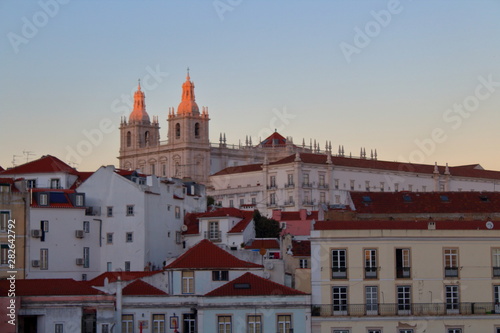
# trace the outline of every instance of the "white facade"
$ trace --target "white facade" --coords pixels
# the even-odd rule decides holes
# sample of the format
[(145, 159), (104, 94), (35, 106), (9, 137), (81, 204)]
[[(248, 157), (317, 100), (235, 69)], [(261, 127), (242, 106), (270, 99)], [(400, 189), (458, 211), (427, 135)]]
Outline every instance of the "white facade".
[(202, 187), (195, 185), (202, 193), (198, 195), (188, 195), (188, 190), (180, 180), (170, 179), (161, 179), (155, 176), (149, 176), (145, 179), (141, 177), (137, 177), (132, 181), (116, 173), (114, 166), (107, 166), (99, 169), (80, 186), (78, 190), (87, 192), (87, 205), (93, 208), (95, 220), (101, 221), (102, 226), (100, 250), (101, 254), (100, 271), (115, 270), (117, 269), (137, 271), (162, 268), (168, 257), (174, 257), (180, 254), (182, 250), (181, 241), (181, 229), (185, 212), (197, 212), (206, 210), (206, 198)]
[(281, 209), (285, 211), (294, 211), (302, 209), (317, 210), (323, 206), (334, 205), (352, 206), (349, 196), (349, 191), (406, 191), (421, 192), (444, 191), (500, 191), (500, 172), (483, 170), (479, 167), (441, 167), (425, 165), (414, 165), (401, 163), (326, 155), (301, 153), (289, 156), (276, 162), (243, 167), (239, 170), (234, 168), (223, 170), (210, 177), (211, 187), (207, 193), (212, 196), (225, 207), (243, 207), (254, 204), (261, 213), (270, 216), (272, 209)]

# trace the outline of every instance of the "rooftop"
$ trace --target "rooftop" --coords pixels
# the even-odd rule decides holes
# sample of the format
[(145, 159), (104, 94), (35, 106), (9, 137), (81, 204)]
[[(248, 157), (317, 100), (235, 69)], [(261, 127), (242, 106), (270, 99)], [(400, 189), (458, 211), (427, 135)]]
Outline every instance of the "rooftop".
[(429, 230), (429, 223), (433, 223), (435, 230), (500, 230), (500, 222), (474, 221), (458, 221), (454, 220), (440, 221), (408, 221), (386, 220), (358, 220), (354, 221), (319, 221), (315, 223), (314, 230)]

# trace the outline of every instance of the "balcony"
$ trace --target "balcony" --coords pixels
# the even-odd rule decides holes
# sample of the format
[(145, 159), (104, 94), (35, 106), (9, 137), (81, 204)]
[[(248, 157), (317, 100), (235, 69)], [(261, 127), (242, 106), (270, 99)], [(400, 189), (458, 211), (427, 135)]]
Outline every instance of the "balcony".
[(284, 206), (294, 206), (295, 204), (293, 200), (288, 200), (290, 201), (285, 201), (284, 204)]
[(318, 189), (322, 189), (327, 190), (329, 188), (328, 184), (321, 184), (321, 182), (318, 186)]
[(375, 316), (424, 316), (481, 315), (500, 314), (500, 305), (496, 305), (492, 302), (464, 302), (451, 304), (443, 303), (418, 303), (398, 304), (394, 303), (374, 304), (334, 304), (312, 305), (312, 316), (321, 317), (348, 316), (354, 317)]
[(332, 279), (346, 279), (347, 277), (347, 267), (336, 267), (332, 268)]
[(294, 183), (287, 183), (283, 186), (287, 189), (293, 188), (295, 187)]
[(266, 206), (269, 207), (277, 207), (277, 206), (276, 202), (270, 202), (269, 204), (268, 202)]
[(307, 183), (305, 182), (303, 183), (302, 184), (302, 188), (312, 188), (312, 184), (308, 182)]
[(276, 190), (277, 188), (276, 184), (269, 184), (271, 185), (267, 185), (266, 188), (268, 190)]
[(396, 267), (396, 278), (410, 278), (411, 276), (411, 268), (409, 267)]
[(302, 204), (305, 206), (313, 206), (314, 204), (315, 203), (311, 200), (303, 200)]
[(458, 267), (445, 267), (445, 277), (458, 277)]
[(221, 237), (221, 231), (212, 231), (210, 232), (204, 231), (204, 238), (209, 240), (213, 242), (221, 242), (222, 238)]

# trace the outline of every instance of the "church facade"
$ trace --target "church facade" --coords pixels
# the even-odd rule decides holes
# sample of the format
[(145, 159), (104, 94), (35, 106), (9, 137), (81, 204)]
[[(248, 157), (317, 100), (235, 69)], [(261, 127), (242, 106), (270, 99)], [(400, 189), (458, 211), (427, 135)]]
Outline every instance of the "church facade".
[(225, 134), (221, 134), (218, 144), (209, 141), (209, 115), (207, 107), (198, 108), (195, 98), (194, 85), (188, 73), (186, 80), (182, 86), (182, 92), (181, 101), (176, 110), (169, 107), (167, 122), (168, 133), (166, 141), (160, 141), (160, 126), (158, 117), (150, 118), (146, 111), (145, 96), (139, 85), (134, 97), (134, 104), (133, 109), (128, 119), (122, 118), (120, 126), (120, 141), (119, 164), (122, 169), (137, 169), (145, 173), (163, 176), (182, 178), (189, 178), (194, 181), (206, 184), (209, 182), (209, 176), (229, 166), (237, 166), (263, 162), (266, 157), (271, 162), (282, 158), (294, 153), (298, 150), (302, 152), (319, 151), (319, 145), (298, 147), (294, 145), (291, 138), (285, 138), (276, 132), (256, 145), (252, 145), (251, 139), (247, 138), (244, 144), (234, 145), (227, 144)]

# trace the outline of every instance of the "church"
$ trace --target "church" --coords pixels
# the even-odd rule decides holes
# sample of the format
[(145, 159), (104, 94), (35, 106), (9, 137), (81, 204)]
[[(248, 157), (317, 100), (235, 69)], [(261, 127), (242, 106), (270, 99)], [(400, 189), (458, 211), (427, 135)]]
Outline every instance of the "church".
[(134, 96), (134, 102), (133, 109), (128, 118), (123, 117), (120, 126), (120, 143), (119, 160), (120, 168), (127, 169), (138, 169), (145, 173), (157, 175), (187, 179), (206, 184), (209, 182), (209, 176), (225, 168), (258, 163), (263, 163), (265, 159), (272, 162), (298, 152), (319, 152), (319, 144), (298, 146), (294, 145), (290, 137), (286, 138), (276, 132), (254, 146), (248, 136), (244, 144), (233, 145), (227, 144), (225, 134), (220, 133), (219, 143), (211, 143), (209, 139), (209, 113), (207, 107), (202, 107), (201, 111), (195, 99), (195, 88), (188, 71), (186, 79), (182, 86), (181, 101), (176, 110), (170, 107), (168, 111), (167, 124), (168, 132), (166, 141), (160, 141), (160, 129), (159, 118), (155, 116), (151, 119), (146, 110), (145, 95), (141, 89), (140, 82)]

